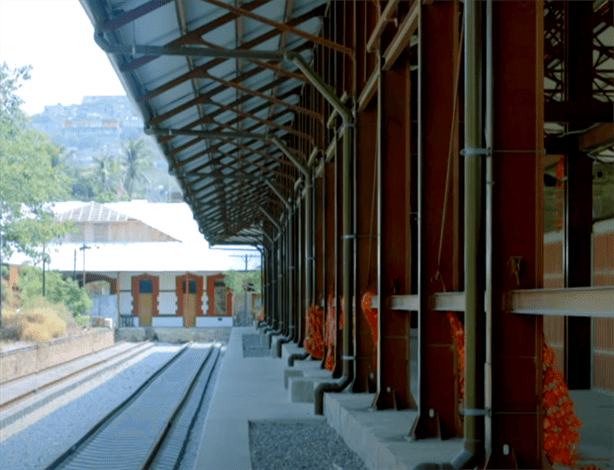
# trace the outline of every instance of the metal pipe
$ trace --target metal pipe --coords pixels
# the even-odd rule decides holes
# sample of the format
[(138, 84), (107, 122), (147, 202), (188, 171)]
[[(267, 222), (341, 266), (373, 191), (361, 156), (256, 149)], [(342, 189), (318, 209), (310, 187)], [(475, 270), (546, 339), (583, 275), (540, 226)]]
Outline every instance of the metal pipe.
[(279, 61), (287, 57), (289, 53), (282, 51), (261, 51), (241, 49), (232, 50), (216, 49), (201, 47), (171, 46), (159, 46), (139, 45), (117, 44), (112, 43), (105, 38), (102, 29), (96, 29), (94, 35), (95, 42), (104, 51), (109, 54), (145, 55), (166, 56), (181, 56), (204, 57), (234, 59), (270, 60)]
[[(486, 159), (486, 192), (485, 196), (486, 214), (485, 239), (486, 248), (485, 257), (486, 264), (485, 269), (485, 343), (485, 358), (484, 403), (486, 409), (492, 409), (492, 391), (490, 385), (492, 381), (491, 375), (492, 365), (492, 296), (492, 259), (493, 217), (493, 158), (491, 152)], [(494, 137), (493, 133), (494, 119), (493, 84), (493, 61), (492, 38), (493, 34), (492, 19), (492, 0), (486, 0), (486, 86), (485, 129), (485, 146), (490, 149), (494, 148)], [(491, 432), (492, 422), (490, 416), (486, 416), (484, 426), (484, 443), (485, 455), (490, 455), (492, 448), (492, 436)]]
[(265, 209), (261, 206), (259, 206), (260, 211), (265, 215), (278, 230), (278, 237), (280, 233), (281, 235), (281, 227), (278, 221)]
[(320, 151), (316, 146), (312, 151), (307, 161), (307, 167), (311, 168), (314, 164), (315, 162), (315, 160)]
[(275, 145), (276, 145), (307, 179), (311, 176), (307, 168), (300, 162), (298, 158), (294, 156), (284, 143), (279, 140), (279, 139), (275, 137), (270, 141)]
[(483, 383), (478, 383), (478, 377), (483, 375), (476, 370), (484, 365), (479, 364), (480, 348), (479, 342), (484, 340), (478, 335), (481, 330), (480, 321), (484, 308), (482, 217), (482, 180), (483, 176), (482, 163), (483, 154), (477, 149), (482, 149), (481, 106), (481, 91), (482, 64), (481, 49), (482, 45), (481, 4), (474, 2), (466, 2), (464, 6), (465, 72), (465, 108), (464, 112), (465, 134), (465, 185), (464, 189), (465, 209), (465, 249), (464, 253), (465, 263), (464, 275), (465, 289), (465, 409), (463, 450), (451, 463), (456, 468), (473, 467), (484, 455), (483, 416), (477, 416), (477, 410), (483, 410)]
[(277, 343), (277, 356), (281, 358), (282, 356), (282, 344), (289, 343), (293, 338), (295, 326), (293, 317), (294, 311), (292, 306), (293, 298), (293, 271), (292, 244), (293, 232), (292, 228), (293, 224), (293, 214), (290, 210), (288, 218), (286, 242), (286, 258), (285, 256), (286, 274), (284, 277), (286, 284), (286, 288), (285, 290), (287, 299), (285, 304), (286, 312), (285, 316), (286, 320), (285, 336), (279, 339)]
[(157, 128), (146, 126), (143, 131), (147, 135), (178, 136), (184, 135), (189, 136), (194, 136), (206, 138), (217, 138), (240, 139), (245, 139), (268, 140), (267, 136), (263, 134), (255, 134), (247, 132), (212, 131), (201, 131), (185, 129)]
[[(303, 326), (306, 314), (306, 310), (304, 304), (303, 297), (307, 290), (302, 290), (304, 273), (303, 266), (303, 259), (302, 255), (303, 251), (303, 212), (302, 208), (305, 203), (301, 197), (298, 202), (297, 232), (298, 238), (298, 248), (295, 262), (298, 281), (297, 284), (298, 298), (297, 323), (296, 321), (295, 340), (299, 347), (303, 347), (303, 334), (304, 336)], [(289, 356), (288, 361), (288, 366), (293, 367), (295, 360), (303, 360), (309, 358), (309, 353), (305, 352), (303, 353), (296, 353)]]
[(343, 242), (342, 255), (343, 263), (342, 284), (343, 306), (346, 316), (343, 332), (343, 375), (335, 382), (318, 384), (314, 392), (315, 414), (323, 414), (323, 396), (325, 392), (340, 392), (351, 383), (353, 371), (350, 367), (350, 362), (355, 360), (350, 351), (350, 335), (353, 327), (351, 312), (351, 244), (352, 231), (351, 164), (352, 135), (353, 119), (351, 113), (329, 87), (299, 55), (293, 56), (293, 61), (314, 86), (340, 115), (343, 121), (342, 128), (343, 149), (342, 154), (342, 199), (343, 215), (342, 219), (343, 235)]
[(274, 193), (284, 204), (289, 211), (291, 211), (292, 207), (290, 203), (286, 200), (277, 187), (272, 183), (269, 180), (265, 179), (264, 181), (271, 189)]

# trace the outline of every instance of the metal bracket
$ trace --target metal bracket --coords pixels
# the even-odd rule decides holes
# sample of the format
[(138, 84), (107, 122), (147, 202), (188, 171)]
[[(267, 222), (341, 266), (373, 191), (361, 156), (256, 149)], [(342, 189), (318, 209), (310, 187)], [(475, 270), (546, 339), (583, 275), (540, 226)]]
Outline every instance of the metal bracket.
[(342, 355), (341, 358), (342, 360), (347, 361), (355, 361), (356, 359), (356, 357), (354, 356), (348, 356)]
[(460, 151), (461, 156), (477, 156), (481, 155), (488, 156), (492, 156), (492, 149), (490, 148), (465, 148)]
[(461, 408), (460, 411), (461, 415), (466, 416), (492, 416), (492, 411), (490, 408), (482, 409), (477, 409)]
[(346, 127), (349, 128), (354, 128), (356, 127), (354, 122), (349, 122), (351, 123), (347, 123), (340, 126), (339, 131), (342, 132), (344, 131)]
[(347, 235), (340, 236), (342, 240), (352, 239), (363, 238), (375, 238), (378, 236), (374, 234), (355, 235), (357, 234), (347, 234)]

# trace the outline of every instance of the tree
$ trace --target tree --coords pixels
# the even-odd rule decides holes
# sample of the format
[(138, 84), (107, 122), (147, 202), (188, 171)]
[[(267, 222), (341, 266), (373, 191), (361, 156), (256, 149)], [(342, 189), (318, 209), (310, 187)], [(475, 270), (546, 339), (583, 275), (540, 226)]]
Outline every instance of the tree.
[(132, 198), (136, 188), (136, 183), (145, 183), (149, 181), (143, 172), (154, 167), (151, 161), (151, 151), (147, 148), (147, 144), (143, 139), (135, 140), (130, 139), (124, 146), (124, 160), (126, 173), (125, 178), (124, 187), (128, 195)]
[[(79, 287), (78, 282), (72, 278), (64, 279), (59, 271), (47, 271), (45, 274), (45, 297), (53, 304), (63, 304), (75, 315), (84, 315), (89, 314), (92, 308), (93, 302), (86, 289)], [(42, 296), (43, 276), (42, 270), (38, 268), (30, 266), (22, 266), (20, 275), (17, 282), (18, 286), (21, 290), (21, 298), (24, 299), (24, 307), (30, 306), (28, 302), (35, 302)]]
[(31, 128), (29, 118), (19, 107), (23, 101), (16, 94), (23, 81), (29, 79), (30, 65), (12, 70), (4, 62), (0, 68), (0, 173), (0, 235), (2, 239), (0, 246), (2, 257), (7, 257), (17, 250), (35, 258), (41, 258), (39, 248), (44, 244), (64, 235), (71, 229), (70, 225), (55, 222), (50, 202), (66, 199), (69, 194), (70, 178), (53, 166), (59, 155), (59, 149), (50, 142), (46, 135)]
[(249, 290), (255, 292), (261, 293), (261, 270), (249, 271), (239, 271), (230, 270), (224, 272), (224, 284), (237, 295), (245, 294)]

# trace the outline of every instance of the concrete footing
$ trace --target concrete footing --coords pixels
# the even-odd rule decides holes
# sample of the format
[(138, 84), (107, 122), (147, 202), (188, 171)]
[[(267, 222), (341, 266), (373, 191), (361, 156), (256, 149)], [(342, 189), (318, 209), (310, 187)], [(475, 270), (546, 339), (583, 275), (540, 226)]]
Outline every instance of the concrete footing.
[[(332, 372), (321, 368), (321, 361), (308, 360), (295, 362), (293, 367), (286, 367), (284, 370), (284, 386), (288, 391), (289, 400), (293, 403), (314, 403), (314, 391), (318, 384), (332, 380)], [(305, 350), (292, 343), (282, 345), (282, 360), (287, 362), (287, 358), (292, 354), (301, 353)]]
[(329, 425), (337, 431), (349, 447), (361, 457), (369, 469), (412, 470), (421, 464), (428, 463), (434, 464), (431, 468), (445, 468), (462, 449), (462, 439), (455, 438), (444, 441), (437, 439), (428, 439), (412, 442), (407, 439), (414, 420), (418, 418), (418, 412), (410, 410), (400, 411), (392, 410), (372, 411), (371, 405), (376, 394), (339, 394), (325, 393), (324, 398), (324, 414)]

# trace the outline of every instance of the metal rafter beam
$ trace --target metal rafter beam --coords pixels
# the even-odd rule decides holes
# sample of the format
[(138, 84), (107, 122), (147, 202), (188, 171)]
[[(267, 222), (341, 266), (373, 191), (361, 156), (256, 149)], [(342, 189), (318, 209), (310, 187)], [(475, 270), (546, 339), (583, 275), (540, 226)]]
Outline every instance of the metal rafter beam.
[(314, 43), (322, 46), (345, 54), (349, 56), (353, 57), (353, 51), (352, 49), (321, 37), (310, 34), (292, 26), (290, 26), (286, 23), (275, 21), (257, 14), (245, 9), (235, 7), (217, 0), (202, 0), (206, 2), (229, 11), (258, 21), (273, 27), (281, 32), (291, 33), (304, 38)]
[[(197, 71), (205, 71), (223, 63), (226, 59), (216, 59), (210, 61), (196, 69), (189, 72), (160, 86), (154, 90), (150, 91), (138, 99), (138, 101), (146, 101), (181, 84), (192, 77)], [(326, 5), (320, 5), (309, 12), (286, 23), (291, 26), (296, 26), (310, 19), (315, 16), (319, 16), (324, 13)], [(265, 42), (281, 33), (277, 30), (274, 30), (242, 44), (241, 49), (244, 50), (250, 49)]]
[[(174, 168), (179, 168), (188, 164), (207, 154), (216, 152), (221, 147), (227, 144), (220, 142), (194, 155), (187, 157), (180, 161), (175, 163)], [(177, 153), (187, 149), (192, 146), (202, 141), (202, 139), (198, 138), (196, 139), (192, 139), (176, 149), (169, 150), (165, 153), (170, 157), (174, 157)], [(256, 124), (244, 130), (246, 133), (262, 127), (260, 124)], [(275, 119), (291, 111), (287, 110), (287, 109), (273, 117)], [(233, 124), (235, 121), (231, 121), (227, 124)], [(216, 128), (211, 130), (217, 130)]]
[(302, 114), (321, 120), (322, 116), (318, 113), (300, 106), (291, 104), (287, 102), (258, 91), (252, 89), (231, 81), (228, 81), (210, 74), (206, 72), (202, 72), (202, 77), (208, 79), (215, 81), (227, 87), (234, 88), (239, 90), (245, 93), (271, 102), (277, 105), (283, 106)]
[[(225, 105), (211, 100), (210, 104), (218, 107), (225, 111), (232, 112), (243, 118), (247, 119), (251, 119), (261, 123), (261, 124), (281, 130), (291, 134), (308, 140), (312, 140), (311, 136), (303, 132), (297, 130), (291, 127), (282, 125), (270, 120), (261, 118), (251, 113), (235, 109), (231, 106)], [(214, 121), (215, 124), (220, 124), (218, 123)], [(271, 109), (274, 108), (272, 104)]]
[[(148, 124), (152, 125), (156, 125), (161, 123), (165, 120), (174, 116), (198, 104), (209, 102), (210, 98), (224, 91), (228, 88), (223, 86), (219, 86), (211, 90), (204, 94), (176, 107), (169, 111), (150, 120)], [(255, 68), (241, 75), (239, 75), (231, 80), (233, 82), (241, 82), (256, 75), (262, 71), (256, 68)], [(190, 79), (203, 77), (198, 69), (190, 73)], [(231, 105), (233, 105), (238, 102), (234, 101)]]
[[(281, 65), (274, 65), (270, 63), (253, 59), (244, 59), (260, 68), (271, 70), (279, 74), (307, 83), (308, 81), (303, 75), (283, 69)], [(204, 45), (213, 49), (222, 50), (228, 50), (211, 42), (200, 39), (199, 43)], [(239, 49), (240, 45), (236, 47)], [(281, 47), (279, 50), (283, 50)]]
[[(174, 164), (172, 168), (181, 168), (187, 164), (191, 163), (201, 157), (208, 154), (217, 152), (220, 147), (227, 145), (223, 142), (220, 142), (194, 155), (192, 155)], [(259, 123), (245, 130), (246, 132), (254, 130), (262, 126)], [(201, 141), (203, 139), (194, 139), (188, 143), (191, 145), (193, 145)], [(173, 157), (176, 153), (171, 150), (166, 152), (167, 155)], [(286, 109), (281, 113), (277, 114), (275, 118), (280, 116), (290, 111)], [(202, 167), (199, 167), (194, 170), (197, 171)]]
[[(178, 46), (186, 44), (193, 44), (198, 42), (202, 36), (214, 30), (235, 19), (237, 15), (233, 13), (229, 13), (219, 18), (208, 23), (194, 30), (165, 45), (168, 46)], [(130, 62), (121, 67), (121, 72), (130, 72), (146, 64), (159, 57), (156, 55), (146, 55)], [(257, 0), (244, 5), (243, 8), (249, 10), (254, 9), (270, 1), (271, 0)]]
[(113, 31), (122, 26), (135, 20), (163, 6), (172, 0), (152, 0), (137, 8), (118, 16), (113, 19), (106, 22), (101, 25), (101, 28), (106, 31)]
[[(220, 109), (208, 115), (206, 119), (199, 119), (188, 124), (181, 129), (190, 129), (198, 125), (209, 122), (214, 118), (224, 113), (225, 111)], [(169, 153), (171, 156), (184, 149), (198, 142), (198, 140), (191, 141), (176, 149), (171, 150)], [(264, 102), (264, 103), (250, 110), (250, 113), (256, 113), (273, 105), (268, 102)], [(244, 96), (237, 102), (232, 102), (226, 106), (234, 106), (252, 98), (251, 96)], [(237, 123), (243, 119), (241, 116), (224, 123), (228, 125), (232, 125)], [(284, 94), (283, 97), (287, 97), (298, 93), (299, 88), (295, 88)], [(277, 119), (291, 111), (284, 108), (284, 112), (277, 114), (273, 119)], [(167, 137), (162, 137), (160, 143), (163, 145), (171, 139)], [(259, 125), (250, 127), (252, 130), (262, 126)], [(261, 90), (266, 87), (262, 87)]]

